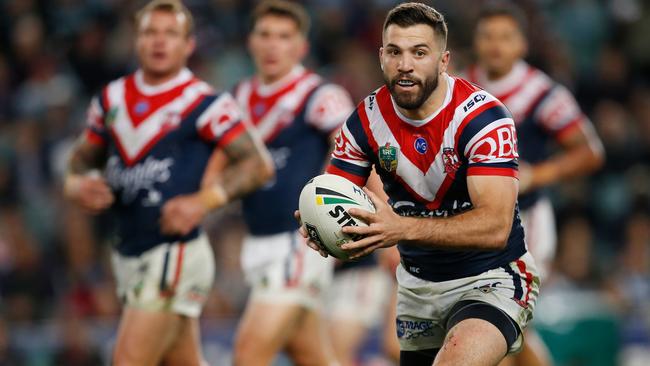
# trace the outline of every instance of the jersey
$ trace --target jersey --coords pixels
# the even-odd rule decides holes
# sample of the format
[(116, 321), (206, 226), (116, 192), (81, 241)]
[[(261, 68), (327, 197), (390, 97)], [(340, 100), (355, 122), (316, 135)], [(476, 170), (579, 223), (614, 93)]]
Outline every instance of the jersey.
[[(448, 91), (441, 108), (426, 120), (413, 120), (405, 117), (397, 110), (387, 87), (383, 86), (364, 99), (342, 127), (337, 137), (328, 172), (345, 177), (359, 185), (364, 186), (373, 164), (381, 179), (394, 211), (402, 216), (429, 217), (446, 217), (464, 212), (473, 208), (467, 185), (467, 177), (473, 175), (492, 175), (516, 177), (518, 152), (515, 128), (510, 112), (494, 96), (465, 80), (443, 74), (443, 81), (448, 83)], [(516, 207), (506, 248), (497, 251), (445, 250), (398, 244), (404, 268), (415, 276), (436, 282), (472, 276), (507, 264), (525, 254), (524, 234)]]
[(188, 241), (198, 236), (198, 228), (184, 236), (167, 236), (162, 234), (159, 223), (162, 207), (167, 200), (176, 196), (196, 192), (200, 187), (200, 183), (208, 160), (215, 147), (224, 146), (244, 132), (246, 126), (241, 121), (241, 114), (235, 101), (229, 93), (217, 93), (206, 83), (198, 79), (187, 69), (183, 69), (175, 78), (159, 86), (150, 86), (144, 83), (141, 70), (112, 82), (102, 90), (100, 95), (92, 99), (87, 118), (86, 136), (88, 141), (106, 147), (108, 156), (104, 174), (116, 198), (111, 210), (115, 218), (116, 248), (122, 255), (131, 256), (138, 255), (162, 243), (180, 241)]
[[(582, 111), (569, 91), (563, 86), (556, 83), (540, 70), (521, 61), (516, 64), (508, 75), (497, 81), (489, 81), (484, 71), (476, 66), (470, 68), (467, 75), (469, 80), (479, 85), (492, 93), (509, 108), (513, 115), (519, 141), (519, 152), (522, 160), (531, 164), (535, 164), (545, 160), (550, 156), (553, 143), (560, 140), (564, 134), (570, 133), (576, 128), (591, 128), (591, 123)], [(527, 193), (519, 197), (520, 208), (524, 210), (532, 206), (544, 195), (544, 191), (539, 189)]]
[(295, 230), (299, 227), (293, 215), (298, 206), (298, 199), (301, 191), (307, 181), (323, 171), (330, 147), (330, 136), (345, 120), (354, 107), (347, 93), (339, 86), (325, 83), (320, 76), (297, 65), (286, 77), (271, 85), (262, 85), (256, 77), (242, 81), (235, 89), (235, 97), (245, 114), (247, 120), (256, 127), (272, 156), (276, 170), (275, 179), (243, 199), (243, 208), (244, 218), (252, 235), (270, 235)]

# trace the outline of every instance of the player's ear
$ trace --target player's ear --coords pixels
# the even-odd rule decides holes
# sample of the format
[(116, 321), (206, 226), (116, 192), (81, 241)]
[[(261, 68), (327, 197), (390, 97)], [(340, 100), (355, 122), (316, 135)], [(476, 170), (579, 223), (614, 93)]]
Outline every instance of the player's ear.
[(379, 55), (380, 67), (382, 71), (384, 70), (383, 57), (384, 48), (382, 47), (380, 47), (379, 50)]
[(439, 73), (447, 72), (448, 66), (449, 68), (450, 58), (450, 51), (446, 50), (442, 52), (439, 63)]
[(194, 36), (188, 36), (188, 43), (186, 49), (186, 57), (188, 57), (189, 58), (193, 53), (196, 47), (196, 40)]

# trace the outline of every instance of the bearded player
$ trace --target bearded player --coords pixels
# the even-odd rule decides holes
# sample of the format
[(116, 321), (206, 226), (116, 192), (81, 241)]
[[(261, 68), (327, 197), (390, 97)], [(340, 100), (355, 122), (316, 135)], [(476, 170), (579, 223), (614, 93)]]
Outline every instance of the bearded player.
[[(272, 176), (273, 169), (264, 147), (241, 121), (238, 105), (229, 94), (216, 92), (209, 85), (195, 77), (185, 65), (194, 48), (191, 13), (178, 1), (158, 0), (149, 3), (137, 14), (135, 47), (140, 68), (134, 73), (109, 83), (91, 103), (85, 132), (72, 153), (65, 179), (65, 196), (93, 214), (109, 210), (116, 222), (112, 260), (120, 298), (124, 305), (113, 356), (114, 365), (203, 365), (198, 318), (212, 285), (214, 274), (214, 258), (210, 245), (199, 225), (207, 213), (258, 187)], [(228, 161), (217, 182), (205, 187), (200, 186), (207, 162), (215, 147), (223, 151)]]
[(250, 233), (243, 243), (241, 259), (242, 266), (252, 291), (237, 333), (235, 344), (235, 364), (244, 366), (269, 365), (277, 353), (284, 350), (297, 365), (333, 365), (334, 361), (321, 315), (322, 297), (332, 278), (333, 262), (322, 258), (304, 245), (304, 239), (297, 233), (298, 225), (293, 218), (293, 210), (297, 207), (299, 193), (308, 180), (322, 171), (331, 146), (333, 132), (337, 130), (353, 109), (349, 96), (341, 87), (328, 83), (321, 77), (302, 66), (301, 62), (308, 52), (307, 34), (310, 20), (301, 4), (286, 1), (264, 1), (254, 9), (248, 45), (256, 67), (256, 75), (239, 83), (235, 91), (235, 97), (244, 111), (248, 120), (256, 127), (272, 155), (277, 173), (276, 179), (243, 200), (243, 213)]
[[(513, 114), (519, 141), (520, 164), (519, 171), (519, 202), (522, 222), (525, 228), (528, 248), (538, 264), (542, 278), (548, 276), (555, 253), (556, 241), (555, 218), (546, 188), (561, 181), (586, 175), (600, 167), (603, 162), (603, 150), (602, 145), (591, 124), (567, 89), (553, 81), (542, 71), (526, 63), (523, 59), (527, 50), (526, 32), (527, 26), (525, 15), (513, 3), (494, 2), (483, 8), (479, 16), (473, 44), (479, 61), (466, 72), (469, 80), (481, 86), (501, 100)], [(528, 332), (524, 349), (516, 356), (517, 364), (529, 366), (550, 365), (548, 352), (534, 332)]]
[[(328, 172), (341, 175), (361, 186), (365, 184), (372, 168), (376, 167), (390, 201), (390, 206), (366, 188), (377, 209), (375, 213), (350, 208), (350, 214), (368, 223), (368, 227), (346, 226), (343, 231), (363, 238), (342, 246), (356, 258), (372, 253), (375, 249), (398, 245), (402, 261), (398, 268), (397, 333), (401, 347), (400, 364), (412, 366), (447, 365), (495, 365), (509, 353), (518, 351), (522, 343), (522, 331), (531, 319), (538, 292), (539, 281), (532, 256), (527, 252), (517, 206), (517, 143), (513, 118), (503, 104), (490, 94), (467, 81), (447, 74), (450, 56), (446, 49), (447, 27), (442, 14), (422, 3), (403, 3), (389, 11), (384, 23), (380, 61), (386, 83), (362, 101), (340, 130)], [(308, 244), (312, 249), (319, 250), (318, 244), (310, 240)]]

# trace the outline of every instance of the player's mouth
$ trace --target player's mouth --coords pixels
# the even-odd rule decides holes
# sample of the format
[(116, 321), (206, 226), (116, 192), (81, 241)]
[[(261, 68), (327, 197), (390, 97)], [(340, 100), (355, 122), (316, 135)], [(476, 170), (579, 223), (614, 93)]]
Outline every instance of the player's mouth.
[(409, 91), (416, 87), (419, 84), (416, 80), (402, 78), (397, 80), (394, 83), (395, 86), (405, 91)]

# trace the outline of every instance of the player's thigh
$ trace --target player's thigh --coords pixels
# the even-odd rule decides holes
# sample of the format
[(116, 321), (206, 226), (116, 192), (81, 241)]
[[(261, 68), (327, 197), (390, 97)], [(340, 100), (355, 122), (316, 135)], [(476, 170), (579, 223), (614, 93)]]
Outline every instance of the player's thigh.
[(240, 356), (248, 357), (250, 352), (253, 352), (260, 355), (269, 354), (273, 355), (282, 349), (287, 343), (291, 336), (296, 330), (304, 310), (302, 306), (298, 305), (278, 304), (255, 301), (251, 301), (247, 305), (239, 324), (235, 340), (235, 353)]
[(172, 313), (156, 311), (151, 311), (130, 307), (126, 307), (123, 312), (118, 332), (115, 348), (113, 354), (113, 364), (117, 366), (127, 366), (136, 365), (140, 366), (157, 365), (165, 352), (175, 340), (180, 330), (181, 321), (180, 316)]
[(507, 343), (501, 332), (495, 325), (484, 319), (473, 318), (469, 318), (461, 321), (452, 327), (448, 332), (442, 347), (438, 353), (433, 366), (450, 366), (454, 365), (475, 366), (493, 366), (498, 364), (505, 356), (508, 350)]
[(305, 310), (301, 316), (294, 332), (290, 337), (286, 349), (288, 354), (296, 366), (327, 366), (334, 363), (334, 357), (330, 341), (327, 332), (325, 321), (318, 310)]
[(201, 349), (201, 344), (199, 323), (197, 318), (181, 317), (181, 322), (179, 331), (175, 341), (169, 347), (164, 354), (162, 364), (165, 366), (197, 366), (206, 365)]

